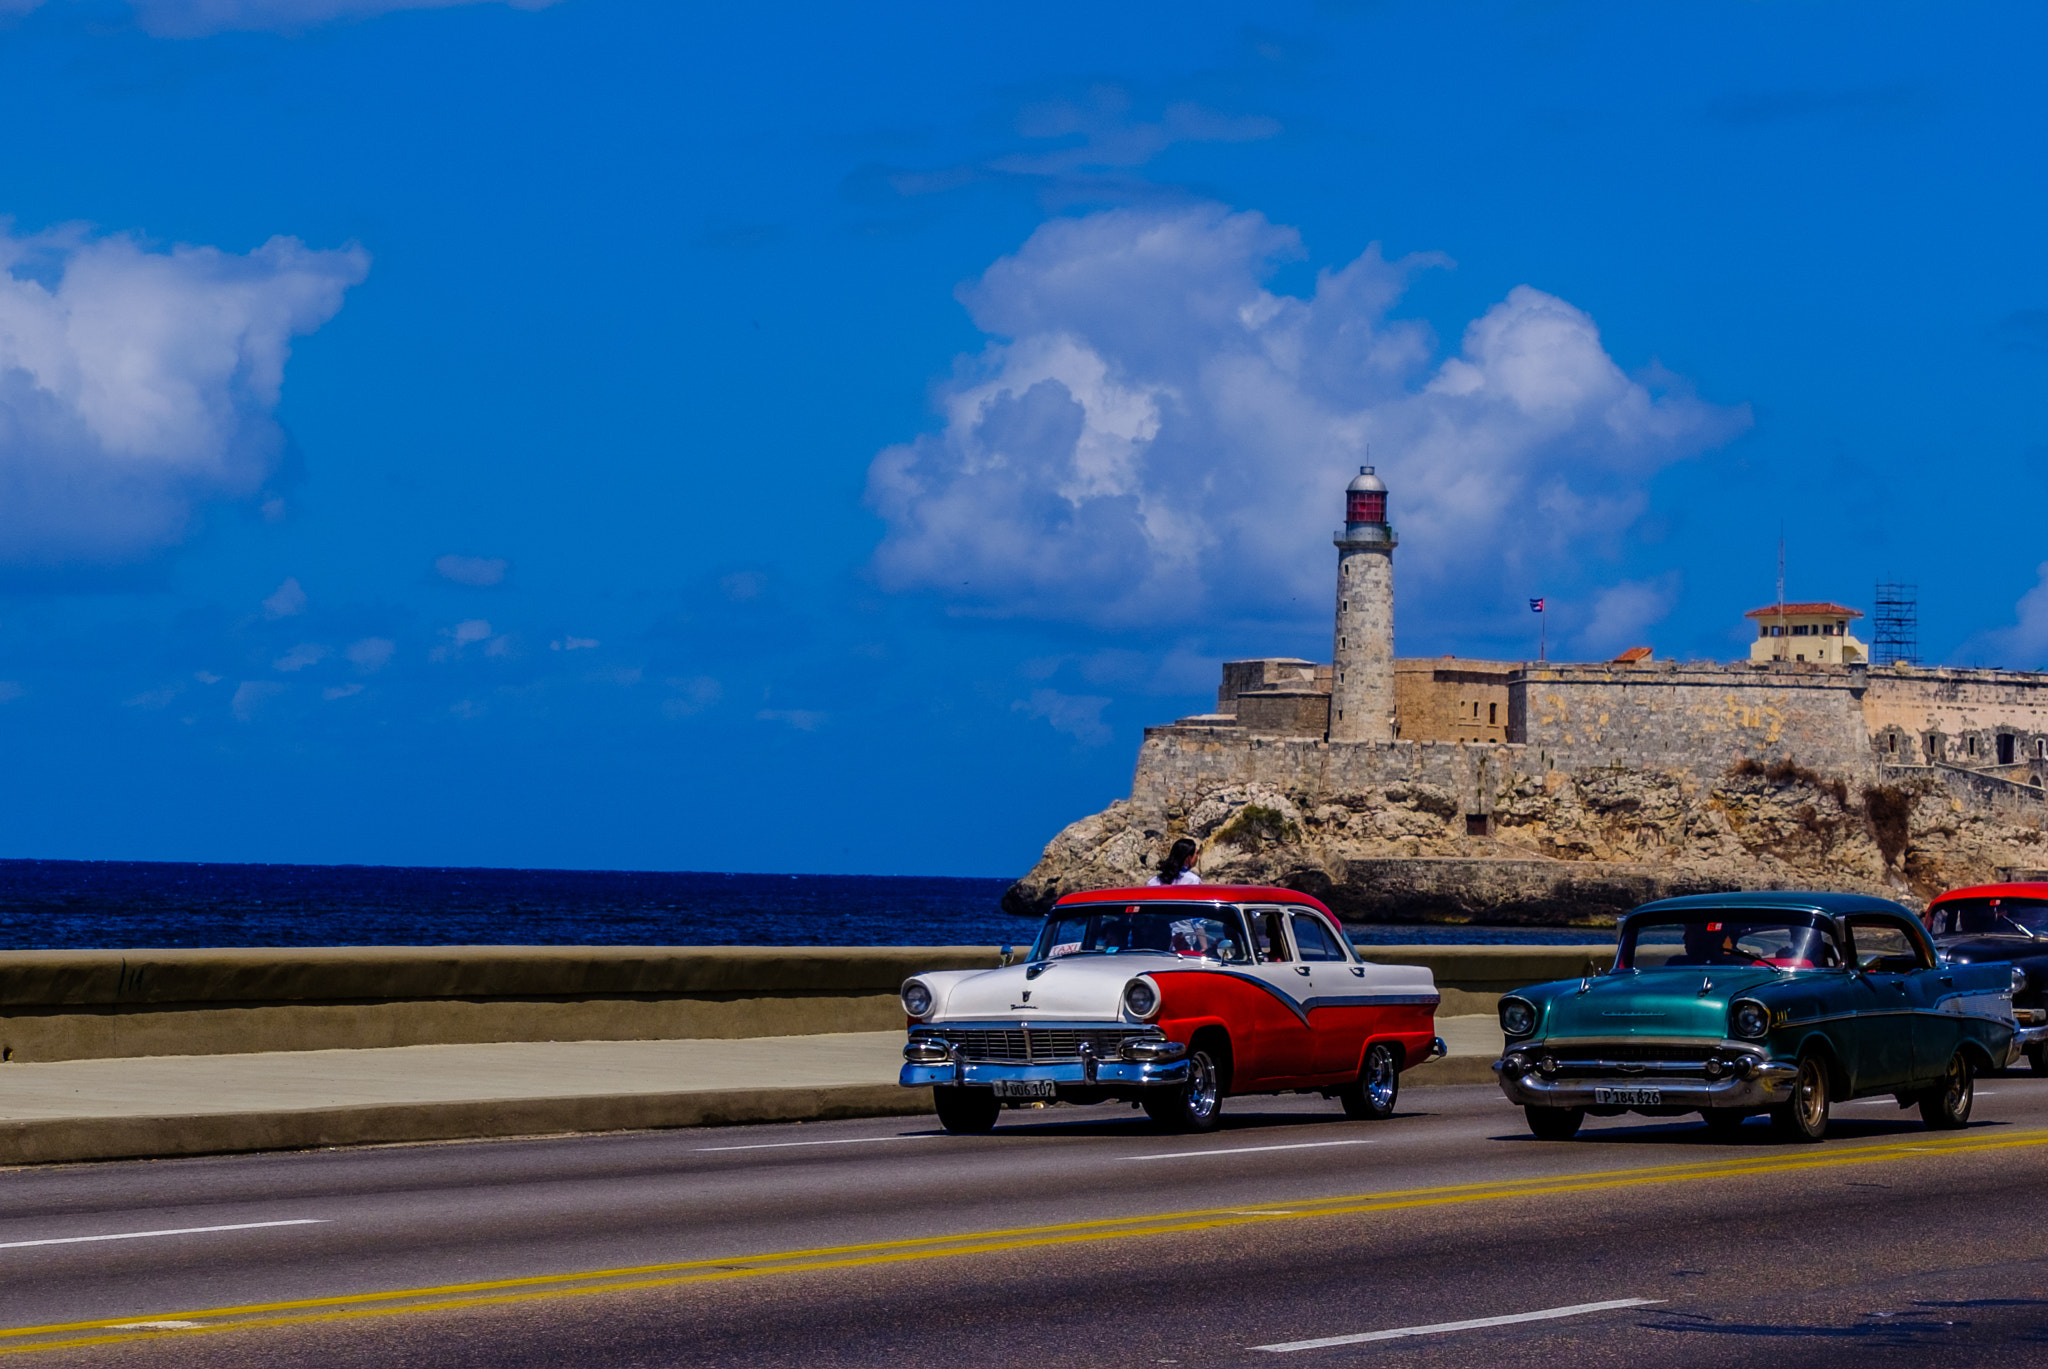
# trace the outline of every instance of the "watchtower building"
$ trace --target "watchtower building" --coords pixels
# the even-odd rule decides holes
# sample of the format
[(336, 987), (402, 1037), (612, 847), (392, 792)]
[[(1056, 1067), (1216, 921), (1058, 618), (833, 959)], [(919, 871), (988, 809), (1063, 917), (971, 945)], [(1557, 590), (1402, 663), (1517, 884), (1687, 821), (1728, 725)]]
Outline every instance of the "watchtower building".
[(1340, 555), (1328, 739), (1334, 742), (1391, 742), (1396, 736), (1391, 554), (1398, 541), (1387, 517), (1387, 487), (1367, 465), (1346, 489), (1345, 529), (1333, 539)]

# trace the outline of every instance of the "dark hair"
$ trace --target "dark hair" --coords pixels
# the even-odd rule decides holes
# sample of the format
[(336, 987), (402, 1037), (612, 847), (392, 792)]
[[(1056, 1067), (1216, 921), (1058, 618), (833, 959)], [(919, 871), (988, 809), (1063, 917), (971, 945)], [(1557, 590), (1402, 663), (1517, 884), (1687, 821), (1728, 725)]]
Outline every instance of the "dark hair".
[(1183, 837), (1176, 840), (1159, 867), (1159, 875), (1164, 880), (1170, 881), (1178, 877), (1186, 868), (1197, 852), (1197, 843), (1191, 838)]

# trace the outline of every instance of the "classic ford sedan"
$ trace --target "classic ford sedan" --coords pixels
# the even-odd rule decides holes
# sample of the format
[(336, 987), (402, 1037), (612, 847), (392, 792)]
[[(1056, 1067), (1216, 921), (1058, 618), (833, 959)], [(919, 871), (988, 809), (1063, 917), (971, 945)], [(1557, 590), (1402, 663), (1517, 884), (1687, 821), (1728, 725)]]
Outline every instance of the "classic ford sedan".
[(1902, 1108), (1917, 1105), (1928, 1127), (1960, 1128), (1969, 1120), (1977, 1073), (2006, 1065), (2013, 1046), (2009, 966), (1941, 964), (1925, 928), (1905, 908), (1885, 900), (1855, 895), (1773, 892), (1691, 896), (1645, 904), (1622, 919), (1613, 969), (1604, 974), (1536, 986), (1503, 996), (1498, 1010), (1507, 1045), (1496, 1067), (1501, 1088), (1541, 1139), (1569, 1139), (1587, 1114), (1703, 1115), (1709, 1128), (1725, 1133), (1755, 1113), (1766, 1113), (1784, 1139), (1817, 1142), (1827, 1130), (1832, 1102), (1893, 1094)]
[(952, 1132), (987, 1132), (1006, 1106), (1131, 1100), (1169, 1130), (1205, 1131), (1218, 1125), (1226, 1096), (1306, 1090), (1339, 1100), (1352, 1118), (1384, 1118), (1394, 1111), (1401, 1071), (1444, 1052), (1433, 1028), (1439, 996), (1428, 968), (1362, 963), (1324, 904), (1291, 890), (1248, 886), (1174, 886), (1069, 893), (1051, 909), (1025, 962), (992, 970), (931, 972), (907, 979), (900, 993), (910, 1023), (901, 1084), (932, 1087), (941, 1124)]

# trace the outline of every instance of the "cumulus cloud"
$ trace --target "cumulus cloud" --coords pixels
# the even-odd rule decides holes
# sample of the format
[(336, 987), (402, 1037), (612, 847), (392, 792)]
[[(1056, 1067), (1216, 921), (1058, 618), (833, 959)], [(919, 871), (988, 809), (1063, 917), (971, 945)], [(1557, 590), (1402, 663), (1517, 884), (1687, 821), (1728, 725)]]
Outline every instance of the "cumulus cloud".
[(796, 709), (762, 709), (755, 714), (757, 720), (779, 722), (797, 730), (808, 732), (816, 732), (826, 720), (827, 715), (820, 711)]
[(692, 716), (720, 702), (723, 692), (721, 683), (714, 678), (703, 676), (668, 679), (667, 684), (679, 693), (663, 701), (662, 708), (664, 715), (671, 718)]
[(1707, 405), (1661, 371), (1631, 378), (1604, 352), (1594, 320), (1564, 300), (1522, 285), (1468, 326), (1457, 354), (1441, 360), (1428, 328), (1388, 317), (1413, 271), (1445, 263), (1434, 255), (1387, 262), (1375, 245), (1343, 268), (1322, 270), (1308, 298), (1272, 293), (1263, 283), (1278, 264), (1303, 254), (1297, 234), (1253, 214), (1206, 206), (1121, 210), (1051, 221), (961, 293), (989, 343), (937, 391), (942, 430), (880, 452), (869, 469), (868, 499), (889, 525), (873, 565), (885, 587), (939, 591), (965, 609), (1124, 625), (1197, 621), (1220, 611), (1264, 613), (1303, 595), (1320, 607), (1327, 596), (1342, 487), (1369, 456), (1391, 485), (1404, 574), (1437, 581), (1495, 578), (1540, 557), (1547, 565), (1620, 534), (1640, 512), (1649, 475), (1741, 432), (1748, 411)]
[(1970, 658), (1981, 658), (1988, 654), (1997, 663), (2020, 669), (2037, 668), (2048, 662), (2048, 561), (2037, 566), (2037, 583), (2022, 595), (2015, 605), (2015, 621), (2012, 626), (1987, 633), (1971, 644), (1964, 654)]
[(0, 563), (41, 564), (132, 559), (179, 541), (199, 503), (255, 495), (275, 466), (284, 442), (274, 417), (292, 337), (315, 330), (340, 308), (346, 289), (365, 278), (369, 257), (357, 248), (318, 252), (281, 237), (242, 257), (205, 246), (150, 251), (132, 237), (91, 237), (76, 228), (20, 238), (0, 226)]
[(329, 647), (315, 643), (301, 643), (273, 662), (273, 668), (281, 672), (295, 672), (316, 664), (325, 659), (329, 653)]
[(571, 651), (596, 649), (600, 644), (598, 639), (567, 636), (550, 642), (550, 649), (557, 651)]
[(1678, 576), (1674, 574), (1651, 580), (1621, 582), (1600, 592), (1595, 598), (1591, 618), (1575, 639), (1582, 650), (1593, 655), (1610, 655), (1637, 645), (1648, 645), (1647, 632), (1668, 615), (1677, 602), (1680, 585)]
[[(359, 19), (401, 10), (443, 8), (483, 2), (479, 0), (129, 0), (141, 28), (158, 37), (186, 38), (227, 31), (297, 32), (336, 20)], [(39, 7), (44, 0), (0, 0), (0, 14), (25, 13)], [(557, 0), (502, 0), (515, 9), (541, 9)]]
[(353, 696), (364, 691), (365, 687), (361, 682), (350, 682), (340, 685), (328, 687), (322, 691), (322, 699), (332, 701)]
[(509, 562), (502, 558), (487, 558), (452, 555), (439, 556), (434, 564), (438, 573), (452, 582), (474, 587), (494, 586), (502, 582), (509, 568)]
[(359, 672), (367, 674), (374, 673), (390, 662), (395, 653), (396, 643), (391, 639), (379, 637), (368, 637), (353, 642), (345, 649), (344, 656)]
[(307, 595), (296, 578), (287, 578), (262, 604), (266, 618), (277, 619), (298, 615), (305, 610), (308, 600)]
[(1111, 701), (1108, 697), (1067, 695), (1051, 689), (1033, 690), (1029, 699), (1013, 702), (1012, 709), (1045, 721), (1056, 730), (1074, 737), (1084, 745), (1099, 745), (1110, 740), (1113, 734), (1101, 717), (1102, 711)]
[(251, 721), (267, 701), (284, 692), (285, 686), (276, 682), (264, 681), (244, 681), (239, 684), (230, 705), (234, 717), (243, 722)]

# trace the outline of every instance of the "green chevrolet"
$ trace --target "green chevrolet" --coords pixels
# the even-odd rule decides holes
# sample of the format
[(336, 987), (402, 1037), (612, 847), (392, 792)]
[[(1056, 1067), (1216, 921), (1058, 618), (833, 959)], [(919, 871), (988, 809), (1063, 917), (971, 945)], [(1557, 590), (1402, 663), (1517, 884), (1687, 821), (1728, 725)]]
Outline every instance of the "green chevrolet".
[(2006, 1066), (2013, 1047), (2012, 969), (2003, 963), (1955, 965), (1942, 962), (1921, 922), (1897, 903), (1856, 894), (1756, 892), (1683, 897), (1645, 904), (1620, 921), (1615, 965), (1604, 974), (1534, 986), (1503, 996), (1498, 1009), (1507, 1045), (1495, 1067), (1506, 1098), (1523, 1107), (1532, 1133), (1545, 1140), (1571, 1139), (1587, 1115), (1703, 1116), (1709, 1129), (1726, 1135), (1754, 1114), (1766, 1114), (1784, 1140), (1818, 1141), (1827, 1131), (1831, 1104), (1869, 1095), (1893, 1095), (1902, 1108), (1917, 1105), (1928, 1127), (1959, 1128), (1968, 1123), (1978, 1073)]

